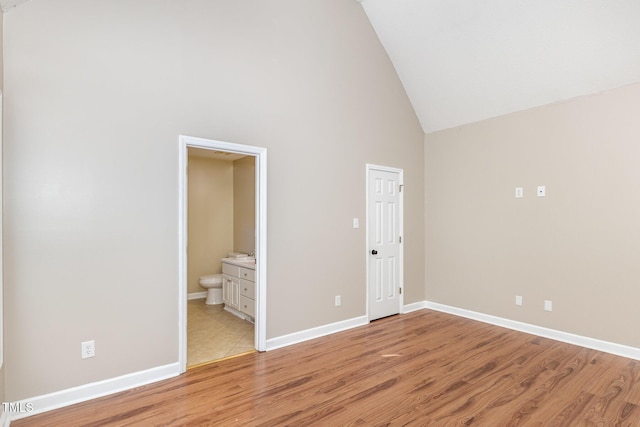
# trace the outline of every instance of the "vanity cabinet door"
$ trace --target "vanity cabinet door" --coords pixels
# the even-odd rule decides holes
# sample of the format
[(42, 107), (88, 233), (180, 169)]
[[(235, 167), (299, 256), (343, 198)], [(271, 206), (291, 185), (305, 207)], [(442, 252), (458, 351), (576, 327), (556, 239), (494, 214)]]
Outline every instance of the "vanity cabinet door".
[(224, 275), (223, 278), (223, 287), (222, 285), (223, 300), (224, 304), (228, 306), (233, 308), (238, 309), (239, 305), (239, 293), (240, 287), (238, 278)]
[(228, 305), (230, 301), (230, 280), (227, 276), (223, 276), (222, 291), (223, 304)]
[(236, 277), (231, 280), (231, 282), (230, 303), (228, 304), (233, 308), (238, 309), (239, 307), (239, 299), (240, 293), (239, 295), (240, 290), (239, 281)]

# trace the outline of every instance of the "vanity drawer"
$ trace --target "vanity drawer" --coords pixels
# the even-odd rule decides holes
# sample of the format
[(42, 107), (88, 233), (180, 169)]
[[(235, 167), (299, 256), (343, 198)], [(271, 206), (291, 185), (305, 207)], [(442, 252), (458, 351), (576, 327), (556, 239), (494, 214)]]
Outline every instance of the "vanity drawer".
[(255, 283), (247, 280), (241, 279), (240, 280), (240, 294), (252, 299), (255, 300)]
[(239, 270), (239, 277), (242, 279), (248, 280), (254, 282), (255, 282), (255, 270), (240, 267)]
[(243, 295), (240, 295), (240, 300), (239, 309), (250, 316), (255, 318), (255, 301)]
[(240, 267), (236, 266), (226, 263), (222, 262), (222, 273), (228, 275), (237, 277), (241, 277), (240, 274)]

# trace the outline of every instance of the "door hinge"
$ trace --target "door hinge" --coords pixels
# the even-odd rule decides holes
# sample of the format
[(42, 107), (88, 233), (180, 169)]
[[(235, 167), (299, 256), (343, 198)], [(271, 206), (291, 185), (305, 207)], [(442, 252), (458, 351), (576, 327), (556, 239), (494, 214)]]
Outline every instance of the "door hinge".
[(402, 192), (403, 188), (404, 185), (399, 185), (399, 192)]
[(399, 294), (402, 294), (402, 287), (400, 287), (399, 290)]
[(402, 236), (399, 236), (399, 243), (402, 243)]

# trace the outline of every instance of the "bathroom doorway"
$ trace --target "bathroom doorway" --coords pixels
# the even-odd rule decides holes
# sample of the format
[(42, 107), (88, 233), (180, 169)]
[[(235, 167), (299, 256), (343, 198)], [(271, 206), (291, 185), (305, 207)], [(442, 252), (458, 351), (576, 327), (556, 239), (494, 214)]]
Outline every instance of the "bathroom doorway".
[[(266, 149), (263, 148), (184, 136), (179, 137), (180, 158), (179, 207), (179, 243), (180, 247), (179, 278), (179, 361), (182, 373), (190, 366), (205, 362), (206, 354), (211, 354), (213, 360), (221, 358), (230, 351), (240, 353), (253, 349), (264, 351), (266, 346)], [(223, 305), (206, 305), (204, 301), (205, 289), (197, 286), (198, 276), (220, 273), (222, 259), (230, 252), (240, 252), (255, 252), (255, 264), (246, 266), (255, 272), (255, 314), (248, 316)], [(209, 210), (215, 214), (217, 224), (199, 225), (190, 210)], [(203, 227), (202, 232), (216, 238), (200, 238), (198, 233), (193, 233), (192, 227)], [(192, 205), (197, 192), (210, 192), (202, 196), (202, 201)], [(215, 181), (214, 190), (207, 184), (200, 190), (197, 180), (210, 183)], [(233, 188), (234, 176), (238, 183), (237, 188)], [(212, 339), (220, 341), (204, 342), (196, 341)], [(197, 346), (198, 354), (189, 353)], [(192, 169), (197, 170), (199, 175), (192, 175)], [(255, 322), (255, 326), (246, 320), (248, 318)], [(192, 179), (193, 189), (188, 185)], [(216, 331), (215, 337), (211, 332)]]

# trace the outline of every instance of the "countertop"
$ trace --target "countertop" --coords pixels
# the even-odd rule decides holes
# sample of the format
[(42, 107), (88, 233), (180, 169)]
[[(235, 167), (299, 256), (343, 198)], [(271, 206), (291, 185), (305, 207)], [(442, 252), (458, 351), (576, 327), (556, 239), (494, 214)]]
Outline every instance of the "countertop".
[(237, 260), (238, 259), (228, 258), (223, 258), (221, 262), (241, 267), (249, 268), (250, 269), (255, 270), (255, 259)]

